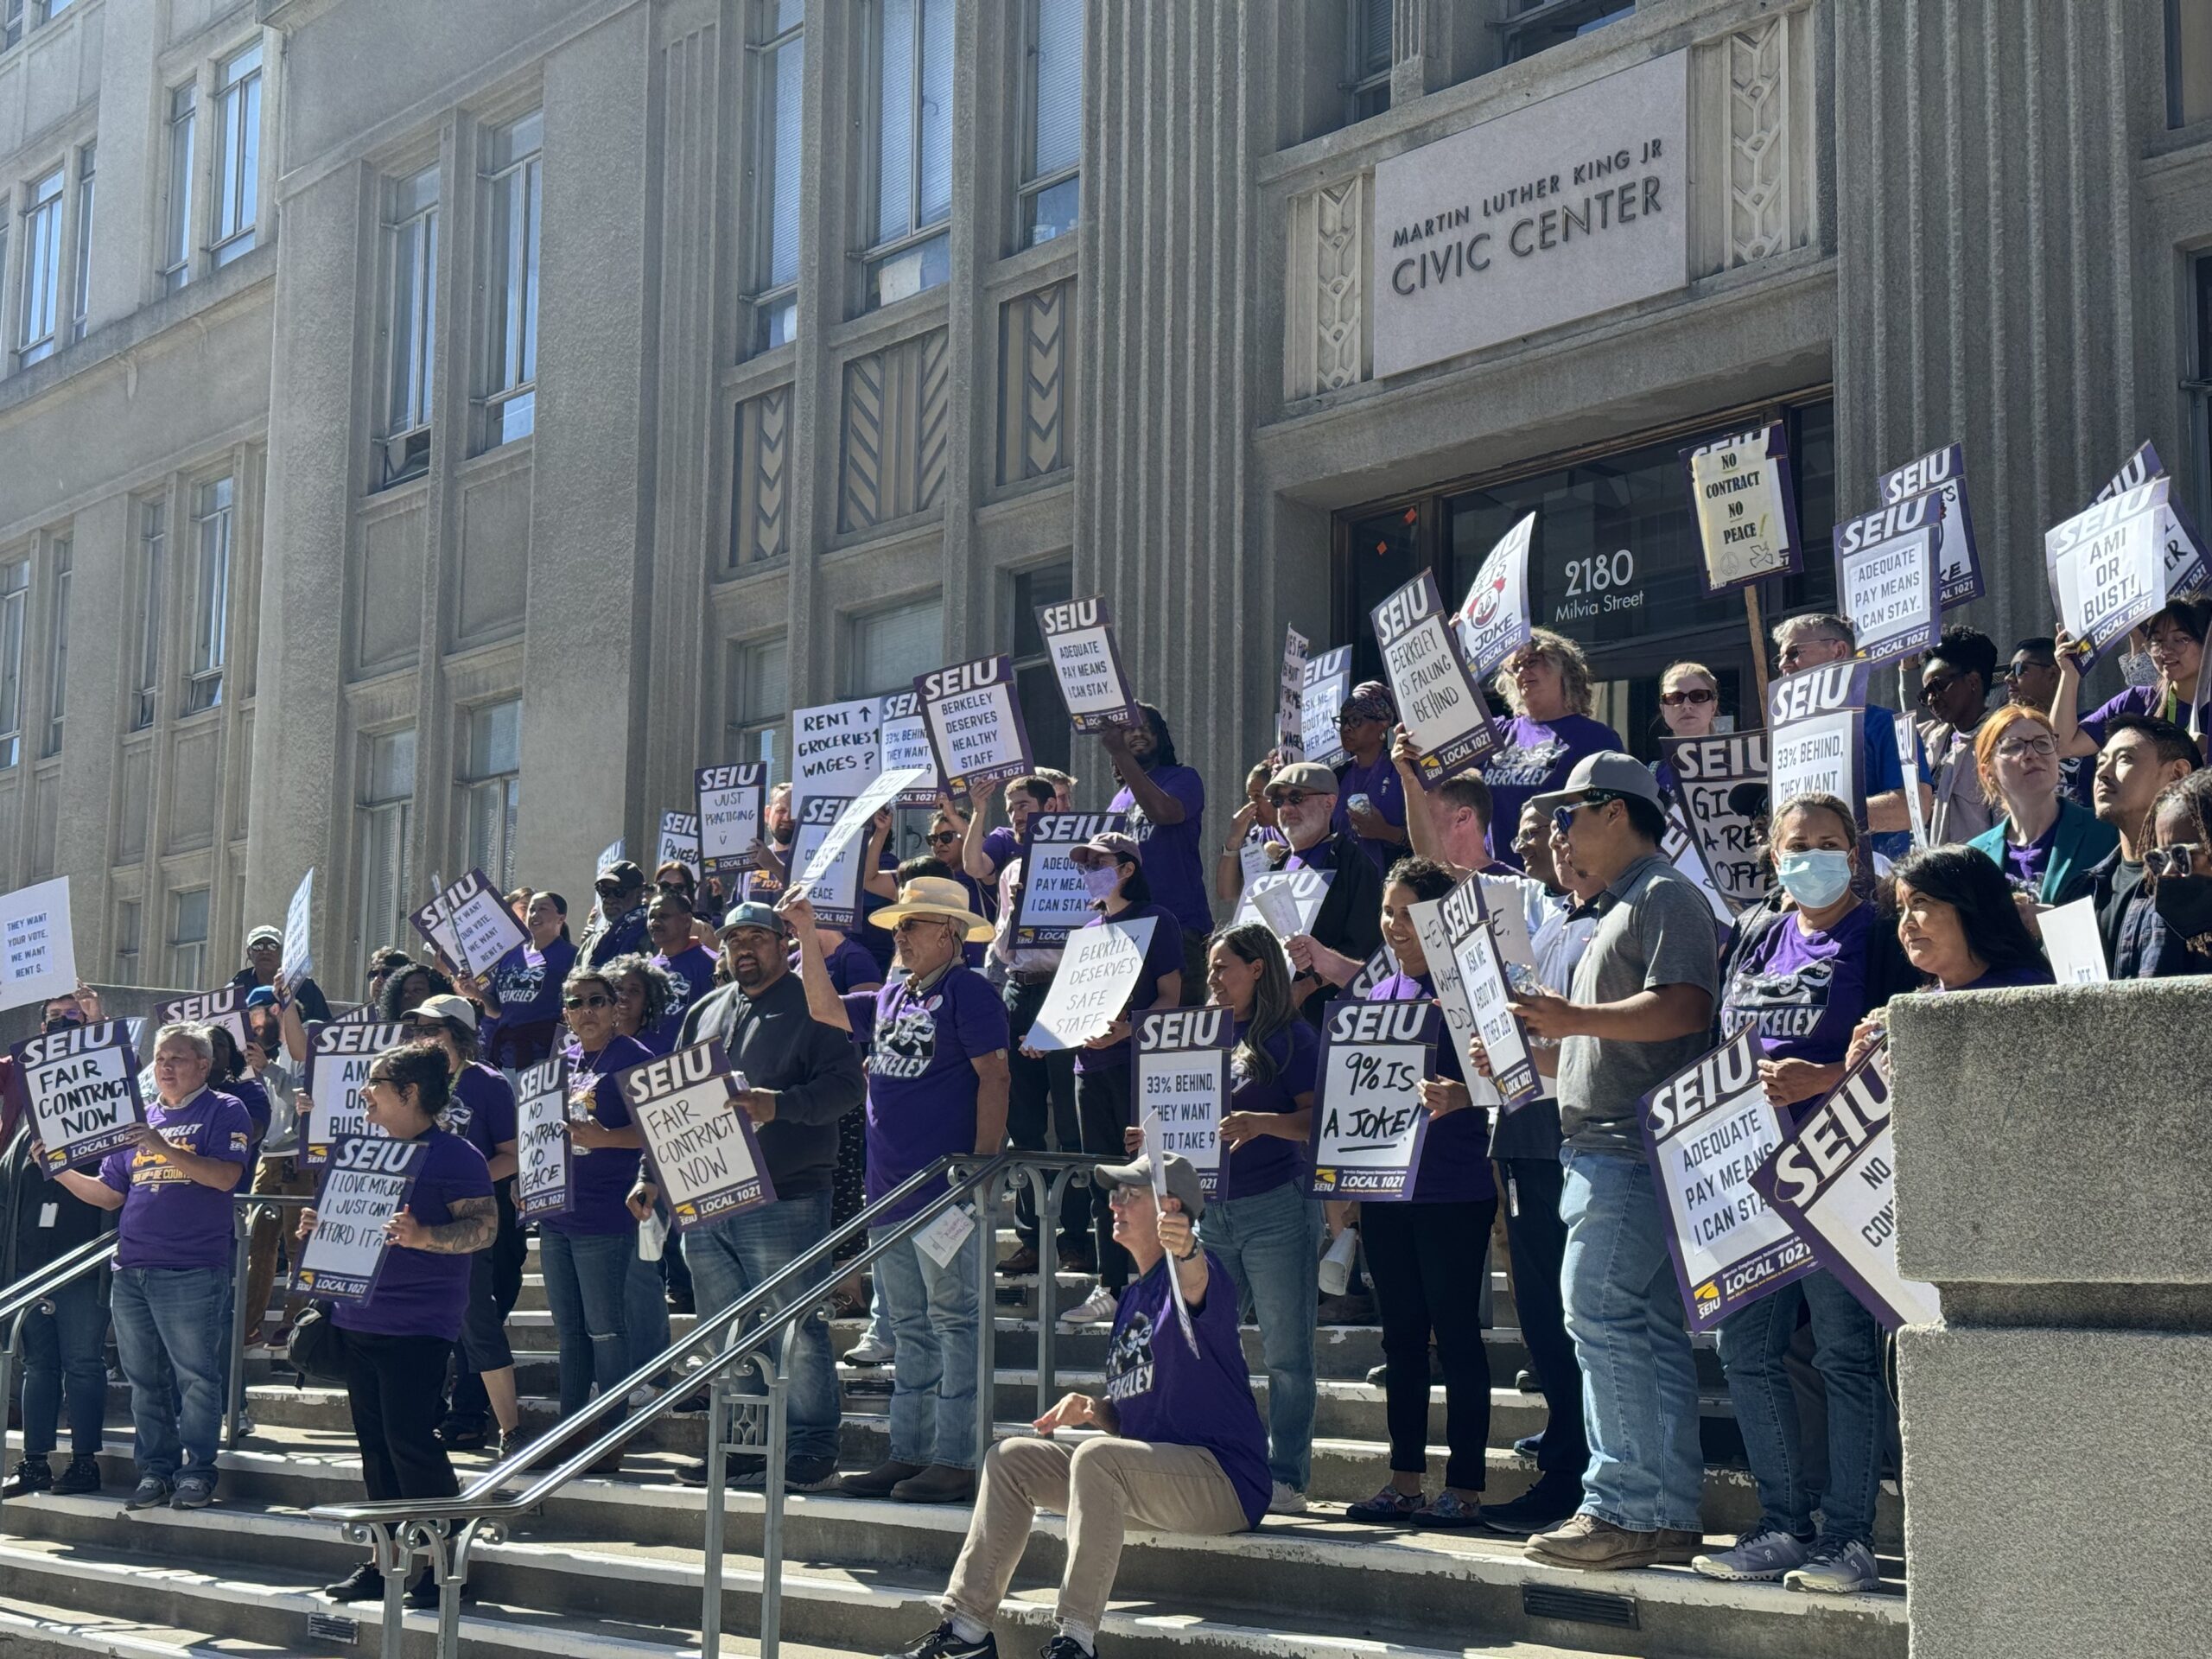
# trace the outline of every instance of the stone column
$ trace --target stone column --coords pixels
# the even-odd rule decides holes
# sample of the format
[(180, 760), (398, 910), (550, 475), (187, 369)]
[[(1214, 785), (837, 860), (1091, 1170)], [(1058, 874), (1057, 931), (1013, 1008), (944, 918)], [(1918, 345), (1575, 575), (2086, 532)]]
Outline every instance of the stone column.
[(1940, 1287), (1943, 1321), (1906, 1328), (1899, 1341), (1913, 1659), (2160, 1659), (2201, 1649), (2207, 1569), (2194, 1521), (2212, 1484), (2212, 1206), (2203, 1174), (2212, 1165), (2212, 1115), (2206, 1112), (2202, 1033), (2212, 1007), (2212, 980), (2183, 980), (1904, 1000), (1892, 1007), (1900, 1268)]

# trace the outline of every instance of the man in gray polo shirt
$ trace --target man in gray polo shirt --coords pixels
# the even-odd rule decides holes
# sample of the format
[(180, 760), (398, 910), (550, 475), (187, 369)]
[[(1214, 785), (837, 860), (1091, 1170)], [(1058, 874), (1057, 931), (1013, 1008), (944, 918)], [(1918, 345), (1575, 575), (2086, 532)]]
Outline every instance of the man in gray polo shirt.
[(1530, 1538), (1531, 1554), (1550, 1564), (1596, 1570), (1688, 1562), (1700, 1543), (1701, 1454), (1696, 1376), (1665, 1235), (1665, 1217), (1644, 1160), (1637, 1119), (1642, 1096), (1707, 1051), (1718, 982), (1716, 938), (1710, 912), (1697, 888), (1658, 853), (1664, 826), (1656, 782), (1638, 761), (1615, 751), (1581, 760), (1562, 789), (1530, 802), (1558, 823), (1582, 890), (1604, 889), (1586, 908), (1599, 918), (1567, 997), (1543, 995), (1516, 1001), (1530, 1034), (1561, 1043), (1556, 1087), (1564, 1138), (1561, 1213), (1567, 1232), (1562, 1280), (1567, 1326), (1584, 1377), (1584, 1419), (1590, 1450), (1580, 1510), (1560, 1526)]

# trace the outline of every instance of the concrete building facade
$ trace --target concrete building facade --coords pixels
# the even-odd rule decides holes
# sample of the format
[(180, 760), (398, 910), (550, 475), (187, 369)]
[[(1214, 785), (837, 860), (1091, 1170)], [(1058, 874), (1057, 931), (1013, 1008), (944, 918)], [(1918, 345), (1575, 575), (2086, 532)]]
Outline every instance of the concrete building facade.
[(2158, 0), (0, 0), (0, 888), (68, 875), (80, 963), (95, 978), (188, 987), (212, 981), (314, 866), (318, 956), (335, 991), (441, 874), (467, 868), (582, 894), (594, 855), (619, 834), (639, 849), (700, 763), (786, 756), (791, 709), (897, 689), (947, 660), (1013, 652), (1041, 750), (1103, 797), (1103, 754), (1067, 737), (1032, 613), (1049, 599), (1104, 593), (1131, 672), (1223, 803), (1271, 736), (1284, 627), (1370, 653), (1365, 607), (1423, 567), (1452, 594), (1520, 513), (1538, 511), (1538, 611), (1590, 647), (1612, 722), (1643, 741), (1659, 666), (1700, 656), (1751, 724), (1745, 607), (1700, 595), (1682, 448), (1776, 417), (1789, 435), (1808, 568), (1760, 590), (1766, 616), (1833, 594), (1827, 525), (1873, 505), (1879, 472), (1959, 442), (1989, 592), (1961, 614), (1999, 639), (2050, 631), (2040, 541), (2149, 439), (2192, 506), (2206, 504), (2212, 316), (2212, 4)]

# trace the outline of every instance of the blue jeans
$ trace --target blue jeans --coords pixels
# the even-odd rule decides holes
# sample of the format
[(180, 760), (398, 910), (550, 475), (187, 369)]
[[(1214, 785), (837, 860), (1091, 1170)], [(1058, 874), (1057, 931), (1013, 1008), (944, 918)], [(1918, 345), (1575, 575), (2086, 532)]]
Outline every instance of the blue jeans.
[(1561, 1286), (1566, 1322), (1585, 1381), (1584, 1416), (1590, 1452), (1581, 1510), (1630, 1531), (1701, 1530), (1702, 1461), (1695, 1369), (1659, 1204), (1647, 1166), (1633, 1154), (1568, 1147), (1560, 1149), (1564, 1176), (1560, 1214), (1567, 1230)]
[(48, 1299), (54, 1312), (31, 1311), (23, 1324), (24, 1356), (22, 1395), (25, 1457), (41, 1460), (56, 1447), (59, 1421), (66, 1387), (73, 1457), (97, 1457), (102, 1446), (107, 1388), (104, 1351), (110, 1313), (98, 1274), (86, 1274), (60, 1288)]
[[(940, 1268), (909, 1238), (892, 1247), (875, 1263), (876, 1291), (891, 1319), (894, 1334), (893, 1389), (890, 1408), (890, 1457), (893, 1461), (969, 1469), (976, 1467), (976, 1351), (979, 1310), (976, 1279), (983, 1228), (979, 1226), (966, 1239), (948, 1268)], [(871, 1230), (871, 1246), (883, 1243), (895, 1228)]]
[(1816, 1346), (1815, 1360), (1827, 1394), (1827, 1489), (1820, 1497), (1822, 1536), (1872, 1545), (1885, 1433), (1882, 1329), (1851, 1292), (1824, 1270), (1770, 1294), (1727, 1318), (1718, 1329), (1719, 1351), (1765, 1523), (1802, 1537), (1811, 1534), (1815, 1498), (1805, 1480), (1796, 1398), (1783, 1361), (1792, 1340), (1801, 1305), (1808, 1310)]
[[(671, 1314), (666, 1298), (662, 1261), (645, 1261), (637, 1255), (633, 1243), (626, 1284), (626, 1319), (629, 1344), (628, 1370), (635, 1371), (665, 1351), (671, 1344)], [(676, 1236), (672, 1232), (664, 1244), (664, 1255), (680, 1250)], [(658, 1386), (666, 1386), (671, 1378), (665, 1370), (651, 1379)]]
[[(694, 1227), (683, 1236), (683, 1249), (692, 1274), (697, 1310), (702, 1319), (733, 1305), (830, 1234), (833, 1194), (826, 1191), (793, 1195)], [(836, 1458), (842, 1406), (827, 1319), (819, 1307), (799, 1324), (792, 1347), (786, 1397), (787, 1456), (793, 1459)], [(735, 1373), (739, 1391), (755, 1395), (764, 1391), (757, 1373), (748, 1365)], [(788, 1294), (770, 1299), (768, 1311), (781, 1312), (794, 1298)], [(837, 1270), (825, 1260), (820, 1275), (830, 1276)]]
[(557, 1331), (560, 1412), (566, 1418), (588, 1404), (594, 1382), (602, 1392), (612, 1391), (632, 1370), (628, 1312), (630, 1265), (637, 1259), (635, 1234), (571, 1235), (545, 1226), (540, 1231), (541, 1264), (549, 1303)]
[(1251, 1309), (1261, 1335), (1262, 1362), (1268, 1378), (1268, 1407), (1270, 1474), (1274, 1480), (1302, 1493), (1309, 1484), (1316, 1392), (1314, 1357), (1319, 1245), (1324, 1223), (1321, 1202), (1306, 1198), (1302, 1181), (1294, 1180), (1250, 1197), (1213, 1200), (1198, 1224), (1201, 1243), (1227, 1265), (1243, 1308)]
[(119, 1356), (130, 1388), (136, 1463), (140, 1475), (172, 1482), (181, 1473), (212, 1484), (216, 1477), (215, 1461), (227, 1376), (231, 1274), (219, 1268), (120, 1268), (112, 1275), (111, 1309)]

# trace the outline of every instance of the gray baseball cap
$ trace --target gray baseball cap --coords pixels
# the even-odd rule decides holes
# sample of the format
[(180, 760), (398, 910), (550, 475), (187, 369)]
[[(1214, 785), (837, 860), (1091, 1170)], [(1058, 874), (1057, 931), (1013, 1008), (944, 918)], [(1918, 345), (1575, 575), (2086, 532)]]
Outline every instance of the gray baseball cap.
[[(1184, 1212), (1194, 1219), (1202, 1215), (1206, 1205), (1198, 1172), (1187, 1158), (1171, 1153), (1165, 1160), (1165, 1184), (1167, 1196), (1180, 1201)], [(1149, 1189), (1153, 1184), (1151, 1154), (1147, 1154), (1130, 1162), (1119, 1165), (1099, 1165), (1093, 1169), (1094, 1179), (1100, 1187), (1139, 1186)]]
[(1663, 810), (1663, 804), (1656, 780), (1646, 766), (1630, 755), (1616, 751), (1601, 751), (1585, 756), (1573, 768), (1562, 789), (1537, 795), (1526, 803), (1547, 817), (1559, 806), (1580, 804), (1591, 791), (1604, 791), (1613, 796), (1637, 798)]

